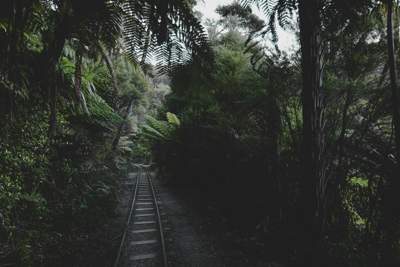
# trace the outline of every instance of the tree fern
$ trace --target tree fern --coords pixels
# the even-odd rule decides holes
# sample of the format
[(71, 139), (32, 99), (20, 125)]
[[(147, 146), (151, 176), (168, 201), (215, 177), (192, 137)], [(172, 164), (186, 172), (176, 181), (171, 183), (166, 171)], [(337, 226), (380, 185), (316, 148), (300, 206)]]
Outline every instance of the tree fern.
[(146, 124), (142, 128), (142, 134), (147, 138), (154, 142), (161, 141), (171, 141), (176, 130), (180, 125), (180, 121), (176, 115), (172, 113), (168, 112), (166, 115), (167, 121), (158, 120), (150, 116), (147, 116)]
[(136, 60), (141, 58), (143, 63), (149, 60), (150, 56), (154, 56), (155, 60), (160, 64), (159, 70), (164, 72), (174, 65), (184, 62), (193, 58), (200, 59), (211, 58), (211, 53), (206, 34), (200, 22), (194, 15), (192, 10), (186, 1), (182, 0), (127, 0), (123, 6), (124, 13), (123, 20), (123, 27), (126, 49), (131, 58)]
[[(264, 12), (268, 19), (267, 24), (268, 27), (264, 29), (264, 33), (270, 33), (274, 42), (277, 42), (278, 38), (276, 28), (277, 24), (284, 29), (289, 29), (292, 25), (292, 21), (294, 13), (298, 8), (298, 4), (300, 0), (241, 0), (241, 3), (245, 8), (253, 4), (255, 5)], [(361, 13), (368, 14), (368, 10), (374, 5), (372, 1), (358, 0), (351, 1), (345, 0), (337, 0), (333, 1), (321, 1), (321, 6), (319, 7), (323, 25), (322, 26), (326, 28), (331, 26), (342, 27), (344, 21), (353, 19), (359, 17)]]
[(267, 23), (268, 27), (264, 29), (263, 34), (270, 33), (274, 42), (278, 42), (278, 38), (276, 28), (277, 22), (279, 26), (285, 29), (291, 26), (291, 20), (293, 16), (293, 12), (297, 9), (297, 0), (241, 0), (242, 4), (246, 7), (252, 4), (254, 4), (263, 11), (266, 15), (268, 20)]

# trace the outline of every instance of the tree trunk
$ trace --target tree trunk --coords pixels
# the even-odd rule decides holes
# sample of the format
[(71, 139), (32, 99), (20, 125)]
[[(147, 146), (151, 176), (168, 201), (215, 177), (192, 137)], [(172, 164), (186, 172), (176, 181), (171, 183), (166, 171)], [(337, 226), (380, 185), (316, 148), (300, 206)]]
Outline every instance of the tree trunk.
[(392, 97), (391, 95), (393, 110), (393, 122), (395, 133), (395, 137), (396, 151), (397, 161), (400, 157), (400, 105), (398, 85), (397, 68), (396, 61), (394, 40), (393, 25), (393, 0), (388, 0), (387, 31), (388, 52), (388, 56), (390, 73), (390, 79), (391, 89)]
[(54, 32), (49, 32), (43, 36), (50, 36), (50, 38), (43, 41), (43, 43), (48, 45), (43, 51), (41, 55), (43, 65), (41, 70), (42, 76), (45, 79), (49, 77), (48, 74), (49, 71), (54, 71), (56, 65), (62, 53), (66, 40), (70, 34), (69, 17), (69, 12), (71, 7), (69, 5), (69, 1), (63, 1), (56, 19), (56, 26)]
[(81, 86), (82, 82), (82, 48), (80, 47), (81, 45), (79, 44), (75, 54), (76, 59), (75, 64), (75, 70), (74, 77), (75, 83), (74, 87), (75, 91), (75, 95), (78, 102), (79, 103), (81, 102), (82, 98)]
[(10, 68), (14, 68), (15, 64), (18, 60), (18, 56), (21, 44), (23, 40), (24, 31), (26, 27), (28, 19), (33, 11), (33, 7), (36, 1), (28, 1), (14, 0), (9, 4), (11, 8), (9, 16), (9, 28), (7, 32), (9, 36), (7, 44), (7, 56), (5, 61), (4, 59), (5, 66), (2, 66), (8, 69)]
[[(267, 98), (268, 107), (267, 118), (268, 135), (267, 150), (267, 165), (268, 169), (267, 171), (268, 179), (274, 183), (272, 188), (274, 196), (278, 196), (279, 200), (277, 203), (273, 203), (272, 208), (273, 217), (281, 219), (282, 211), (282, 207), (285, 200), (282, 194), (282, 185), (279, 174), (280, 166), (280, 156), (279, 141), (281, 133), (282, 126), (281, 121), (281, 112), (278, 101), (278, 89), (271, 86), (268, 93)], [(277, 73), (270, 73), (270, 85), (279, 84), (279, 82), (273, 77), (277, 77)]]
[(303, 88), (302, 94), (303, 116), (303, 131), (302, 156), (303, 175), (301, 183), (300, 218), (303, 236), (299, 244), (301, 253), (299, 261), (301, 266), (319, 266), (316, 256), (320, 254), (316, 249), (321, 239), (323, 227), (323, 219), (324, 199), (326, 191), (325, 182), (325, 171), (323, 167), (324, 133), (323, 135), (323, 103), (321, 95), (322, 76), (321, 69), (321, 37), (320, 37), (321, 25), (320, 14), (321, 0), (304, 0), (299, 2), (300, 39), (301, 43)]
[(68, 18), (69, 6), (66, 0), (60, 8), (60, 13), (57, 19), (55, 31), (47, 34), (50, 36), (50, 40), (44, 40), (44, 43), (48, 45), (43, 51), (40, 56), (41, 60), (40, 61), (42, 65), (38, 69), (43, 89), (47, 91), (50, 100), (49, 105), (50, 109), (49, 124), (49, 128), (48, 132), (50, 141), (54, 137), (56, 125), (57, 124), (56, 117), (56, 105), (55, 100), (57, 96), (54, 79), (56, 75), (55, 72), (56, 65), (61, 55), (67, 38), (69, 34), (68, 22)]
[(49, 125), (49, 131), (48, 136), (51, 143), (54, 139), (56, 135), (57, 129), (57, 90), (56, 81), (52, 81), (49, 91), (50, 96), (50, 100), (49, 104), (50, 108)]
[(118, 96), (118, 92), (119, 94), (117, 79), (114, 70), (111, 58), (110, 58), (105, 49), (99, 41), (98, 46), (98, 47), (104, 61), (105, 61), (106, 65), (111, 77), (113, 85), (114, 95), (117, 96)]
[(126, 113), (118, 129), (115, 137), (112, 144), (112, 151), (115, 151), (118, 145), (120, 139), (122, 135), (123, 129), (129, 116), (131, 112), (134, 100), (134, 98), (132, 98), (129, 103), (127, 108)]
[(84, 94), (82, 92), (82, 69), (83, 51), (83, 47), (81, 43), (79, 43), (77, 48), (75, 58), (76, 56), (74, 79), (75, 83), (74, 87), (75, 91), (75, 95), (77, 100), (78, 105), (80, 105), (86, 114), (90, 114)]
[(398, 86), (397, 75), (397, 71), (393, 27), (393, 0), (387, 0), (387, 37), (388, 59), (390, 74), (391, 95), (395, 143), (395, 151), (397, 162), (396, 166), (393, 167), (392, 175), (386, 181), (383, 199), (384, 211), (384, 230), (385, 242), (383, 250), (383, 265), (389, 267), (400, 266), (400, 255), (398, 255), (399, 246), (398, 243), (400, 234), (399, 232), (400, 218), (399, 199), (398, 195), (400, 191), (400, 175), (399, 177), (400, 169), (400, 106)]
[(143, 48), (143, 52), (141, 61), (140, 63), (142, 67), (144, 67), (146, 63), (146, 60), (148, 55), (148, 51), (150, 46), (151, 40), (151, 29), (149, 25), (146, 34), (145, 44)]

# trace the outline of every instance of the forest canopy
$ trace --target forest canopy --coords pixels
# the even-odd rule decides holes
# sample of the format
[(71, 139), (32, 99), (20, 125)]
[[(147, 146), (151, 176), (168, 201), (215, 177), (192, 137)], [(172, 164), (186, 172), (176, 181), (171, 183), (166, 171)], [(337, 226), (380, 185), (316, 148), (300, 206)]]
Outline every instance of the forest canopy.
[[(180, 0), (11, 0), (0, 3), (0, 266), (90, 266), (111, 265), (114, 251), (107, 231), (121, 201), (118, 194), (122, 176), (126, 177), (136, 163), (151, 163), (162, 181), (178, 188), (183, 184), (200, 206), (215, 206), (234, 228), (251, 236), (264, 245), (268, 259), (284, 266), (371, 266), (398, 267), (400, 263), (400, 102), (398, 79), (400, 4), (392, 0), (278, 0), (251, 0), (235, 1), (217, 8), (218, 20), (205, 20), (193, 9), (198, 1)], [(294, 31), (298, 44), (290, 54), (277, 47), (279, 28)], [(263, 19), (254, 14), (255, 7), (265, 14)]]

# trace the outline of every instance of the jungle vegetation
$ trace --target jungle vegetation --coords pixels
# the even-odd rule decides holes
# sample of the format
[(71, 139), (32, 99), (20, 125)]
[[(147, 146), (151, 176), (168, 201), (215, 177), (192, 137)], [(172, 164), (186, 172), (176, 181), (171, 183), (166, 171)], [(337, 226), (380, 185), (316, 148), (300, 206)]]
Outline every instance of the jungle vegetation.
[[(232, 226), (252, 236), (265, 245), (265, 253), (271, 261), (287, 266), (347, 266), (400, 267), (400, 103), (398, 69), (400, 31), (399, 2), (391, 0), (244, 0), (217, 8), (220, 20), (208, 20), (203, 27), (193, 8), (197, 1), (181, 0), (6, 0), (0, 6), (0, 266), (90, 266), (89, 243), (116, 213), (118, 183), (134, 162), (152, 162), (157, 168), (158, 176), (173, 186), (183, 187), (204, 206), (214, 205)], [(299, 42), (291, 51), (281, 51), (277, 45), (277, 27), (293, 31)], [(265, 13), (265, 21), (255, 15), (251, 8), (258, 8)]]

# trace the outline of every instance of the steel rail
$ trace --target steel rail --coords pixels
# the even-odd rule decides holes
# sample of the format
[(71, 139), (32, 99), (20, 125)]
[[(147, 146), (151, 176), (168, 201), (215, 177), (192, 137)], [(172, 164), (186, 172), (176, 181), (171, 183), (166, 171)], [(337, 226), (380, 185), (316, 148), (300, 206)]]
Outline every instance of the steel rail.
[(121, 241), (113, 267), (118, 267), (119, 265), (122, 252), (125, 242), (128, 231), (129, 226), (131, 221), (135, 206), (138, 189), (139, 183), (141, 178), (143, 174), (143, 171), (140, 165), (139, 167), (139, 172), (136, 179), (136, 183), (132, 192), (132, 199), (129, 212), (128, 218), (125, 224), (125, 228), (122, 237)]
[(156, 214), (158, 223), (160, 238), (161, 247), (163, 260), (163, 265), (164, 267), (168, 267), (168, 263), (166, 249), (164, 235), (162, 223), (161, 216), (159, 208), (157, 196), (150, 175), (149, 171), (147, 174), (147, 178), (152, 192), (153, 199), (155, 206), (156, 210)]

